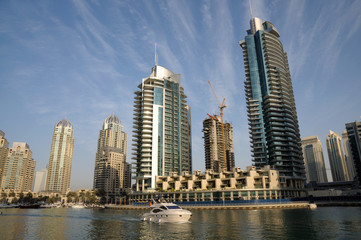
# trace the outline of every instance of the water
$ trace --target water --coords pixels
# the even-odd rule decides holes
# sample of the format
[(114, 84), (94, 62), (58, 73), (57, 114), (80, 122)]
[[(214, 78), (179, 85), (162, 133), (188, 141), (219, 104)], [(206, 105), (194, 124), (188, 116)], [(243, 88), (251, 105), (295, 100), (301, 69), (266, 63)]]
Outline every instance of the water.
[(142, 210), (77, 209), (66, 208), (62, 209), (0, 209), (0, 239), (142, 239), (146, 240), (153, 239), (259, 239), (361, 239), (361, 207), (320, 207), (315, 210), (299, 209), (238, 210), (192, 210), (193, 215), (190, 223), (177, 224), (173, 223), (152, 223), (139, 221), (141, 216), (146, 210)]

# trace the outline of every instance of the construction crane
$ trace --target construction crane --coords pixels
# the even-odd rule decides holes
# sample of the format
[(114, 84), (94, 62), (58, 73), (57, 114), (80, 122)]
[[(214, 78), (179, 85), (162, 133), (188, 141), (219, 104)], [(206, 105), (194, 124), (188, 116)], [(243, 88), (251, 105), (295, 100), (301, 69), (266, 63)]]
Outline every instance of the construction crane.
[(223, 109), (227, 107), (225, 103), (225, 98), (223, 98), (222, 105), (219, 101), (211, 84), (209, 80), (208, 83), (214, 95), (219, 106), (220, 113), (221, 125), (222, 144), (223, 154), (223, 166), (224, 170), (227, 170), (226, 155), (225, 146), (225, 142), (223, 118)]

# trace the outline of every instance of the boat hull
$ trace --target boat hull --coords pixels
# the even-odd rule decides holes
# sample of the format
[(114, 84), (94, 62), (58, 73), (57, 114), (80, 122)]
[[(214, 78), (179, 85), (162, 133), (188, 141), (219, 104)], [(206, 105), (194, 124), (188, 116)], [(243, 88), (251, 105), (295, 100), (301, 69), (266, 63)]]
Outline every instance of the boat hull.
[(182, 210), (168, 210), (157, 213), (145, 213), (143, 216), (143, 221), (158, 222), (176, 222), (178, 223), (189, 222), (190, 219), (192, 215), (190, 211), (181, 209)]

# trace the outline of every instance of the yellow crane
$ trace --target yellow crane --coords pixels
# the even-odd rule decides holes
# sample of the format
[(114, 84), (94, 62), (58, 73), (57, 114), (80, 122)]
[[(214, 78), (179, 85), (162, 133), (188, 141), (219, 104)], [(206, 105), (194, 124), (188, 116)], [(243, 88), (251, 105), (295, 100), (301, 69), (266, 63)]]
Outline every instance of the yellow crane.
[(224, 129), (223, 118), (223, 109), (227, 107), (225, 103), (225, 98), (223, 98), (222, 105), (219, 101), (211, 84), (209, 80), (208, 83), (214, 95), (219, 106), (220, 113), (221, 125), (222, 144), (223, 152), (223, 169), (226, 170), (227, 170), (226, 156), (225, 145)]

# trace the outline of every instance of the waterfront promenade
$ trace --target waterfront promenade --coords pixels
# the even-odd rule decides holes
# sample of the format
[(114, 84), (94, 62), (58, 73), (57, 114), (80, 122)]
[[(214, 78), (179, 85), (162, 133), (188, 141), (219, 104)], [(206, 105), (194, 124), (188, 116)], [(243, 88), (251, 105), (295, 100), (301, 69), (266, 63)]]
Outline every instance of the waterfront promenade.
[[(182, 208), (186, 209), (195, 210), (219, 210), (223, 209), (238, 210), (264, 209), (290, 208), (308, 208), (309, 203), (307, 202), (293, 202), (292, 203), (288, 203), (266, 204), (241, 204), (228, 205), (197, 204), (188, 204), (182, 205), (184, 204), (179, 204)], [(104, 207), (108, 209), (125, 210), (138, 210), (149, 209), (149, 205), (117, 205), (109, 204)]]

